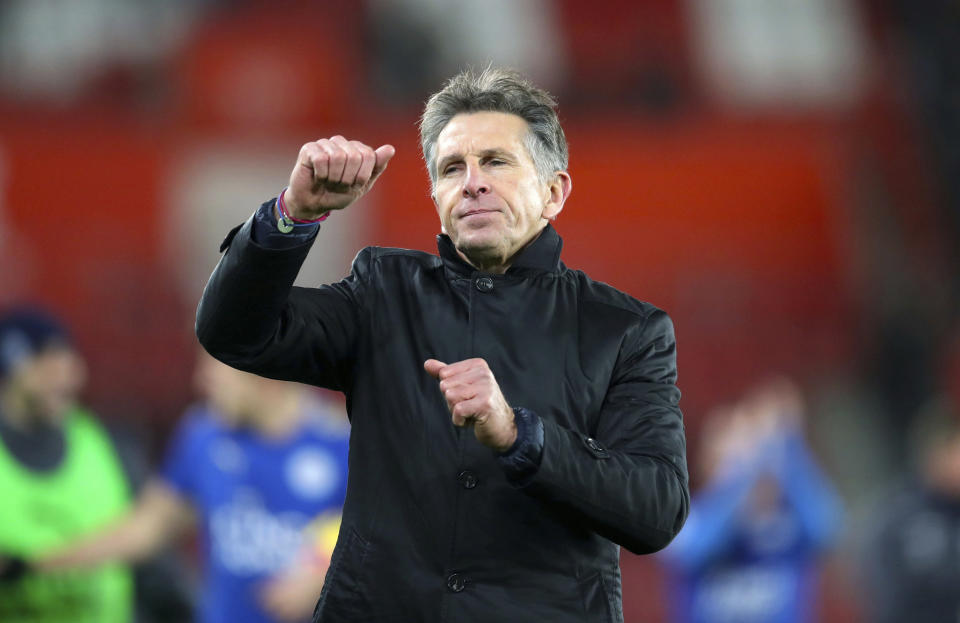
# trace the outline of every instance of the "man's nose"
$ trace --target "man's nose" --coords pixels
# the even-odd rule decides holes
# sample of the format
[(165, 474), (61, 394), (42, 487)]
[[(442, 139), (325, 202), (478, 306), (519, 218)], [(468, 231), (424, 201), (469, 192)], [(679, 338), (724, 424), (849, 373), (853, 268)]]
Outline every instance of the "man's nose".
[(464, 198), (470, 197), (475, 198), (480, 195), (490, 193), (490, 187), (480, 167), (476, 165), (467, 165), (462, 194)]

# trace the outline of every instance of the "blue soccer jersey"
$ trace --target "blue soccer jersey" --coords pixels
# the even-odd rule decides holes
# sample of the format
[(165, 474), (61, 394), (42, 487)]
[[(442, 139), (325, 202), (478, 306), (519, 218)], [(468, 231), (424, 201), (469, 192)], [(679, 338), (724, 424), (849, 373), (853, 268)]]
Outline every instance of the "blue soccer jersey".
[(316, 516), (341, 509), (345, 498), (347, 477), (348, 428), (332, 423), (314, 406), (296, 432), (284, 439), (267, 439), (252, 431), (230, 427), (204, 407), (194, 407), (186, 413), (168, 451), (163, 476), (168, 484), (193, 504), (201, 524), (205, 582), (198, 619), (201, 623), (269, 623), (273, 621), (261, 605), (260, 594), (266, 581), (291, 566), (302, 552), (306, 537), (304, 529)]
[[(791, 434), (772, 442), (751, 460), (728, 471), (693, 499), (686, 524), (674, 541), (661, 555), (670, 570), (674, 619), (680, 623), (806, 623), (814, 618), (819, 555), (837, 532), (841, 511), (839, 499), (797, 435)], [(779, 495), (778, 503), (762, 512), (752, 509), (749, 501), (756, 486), (765, 477), (775, 482)]]

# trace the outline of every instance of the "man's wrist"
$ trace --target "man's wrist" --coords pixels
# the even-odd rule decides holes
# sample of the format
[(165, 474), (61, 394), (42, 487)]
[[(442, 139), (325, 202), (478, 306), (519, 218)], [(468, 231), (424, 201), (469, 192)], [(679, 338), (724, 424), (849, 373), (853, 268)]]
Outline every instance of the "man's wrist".
[(277, 217), (281, 217), (288, 225), (308, 225), (318, 223), (327, 219), (333, 210), (327, 209), (319, 209), (310, 214), (302, 214), (303, 211), (296, 206), (292, 201), (288, 201), (287, 193), (288, 187), (282, 190), (277, 199), (276, 204), (276, 209), (279, 213)]
[(270, 200), (262, 205), (254, 215), (251, 231), (251, 240), (259, 246), (275, 250), (288, 249), (312, 242), (320, 228), (319, 224), (291, 227), (287, 230), (280, 230), (279, 223), (281, 222), (275, 200)]
[(515, 432), (514, 439), (512, 443), (502, 450), (498, 451), (498, 455), (502, 457), (516, 453), (524, 442), (529, 440), (531, 436), (531, 419), (537, 417), (535, 413), (522, 407), (512, 408), (513, 416), (513, 428)]
[(512, 409), (510, 409), (510, 423), (509, 428), (510, 432), (508, 437), (504, 443), (495, 449), (499, 455), (505, 454), (515, 447), (519, 438), (519, 430), (516, 415)]

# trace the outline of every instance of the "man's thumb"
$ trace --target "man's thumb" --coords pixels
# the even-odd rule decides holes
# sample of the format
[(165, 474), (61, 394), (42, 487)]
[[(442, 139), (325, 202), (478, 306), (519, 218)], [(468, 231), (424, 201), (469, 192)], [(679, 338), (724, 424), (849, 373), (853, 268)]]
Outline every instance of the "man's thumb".
[(433, 359), (429, 359), (424, 362), (424, 368), (430, 375), (438, 380), (440, 371), (446, 366), (446, 364), (437, 360)]
[(395, 148), (391, 145), (387, 144), (379, 147), (375, 150), (375, 164), (371, 176), (371, 183), (376, 180), (385, 169), (389, 161), (395, 154)]

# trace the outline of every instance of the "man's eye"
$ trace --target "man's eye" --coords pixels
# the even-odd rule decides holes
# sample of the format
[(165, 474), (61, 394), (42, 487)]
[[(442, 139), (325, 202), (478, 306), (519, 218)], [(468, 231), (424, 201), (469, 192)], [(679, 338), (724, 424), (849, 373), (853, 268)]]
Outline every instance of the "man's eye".
[(442, 172), (443, 175), (448, 175), (454, 173), (459, 170), (459, 165), (450, 165), (446, 167), (445, 167)]
[(497, 165), (507, 164), (502, 160), (498, 159), (492, 159), (488, 161), (488, 164)]

